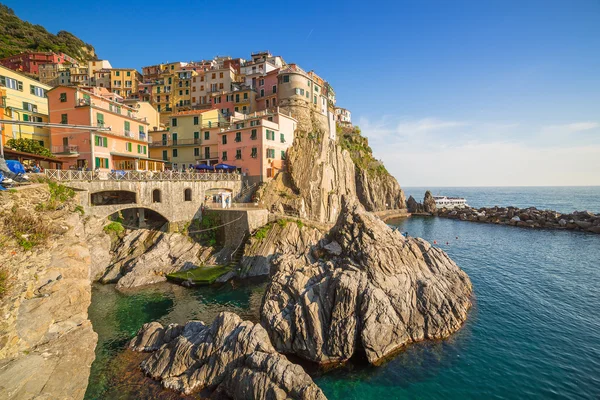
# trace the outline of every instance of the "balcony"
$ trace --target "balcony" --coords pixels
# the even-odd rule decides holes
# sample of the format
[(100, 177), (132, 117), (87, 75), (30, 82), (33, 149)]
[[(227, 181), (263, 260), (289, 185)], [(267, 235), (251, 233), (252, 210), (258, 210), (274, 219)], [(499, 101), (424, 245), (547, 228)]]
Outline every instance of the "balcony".
[(84, 106), (88, 106), (92, 104), (90, 99), (88, 98), (80, 98), (82, 99), (78, 99), (77, 104), (76, 106), (80, 107)]
[(53, 146), (52, 149), (52, 153), (58, 155), (77, 155), (79, 154), (78, 147), (77, 145), (64, 145), (62, 146)]
[(6, 97), (0, 97), (0, 108), (5, 108), (6, 106)]
[(153, 142), (148, 145), (151, 147), (160, 147), (181, 146), (187, 146), (202, 145), (202, 139), (180, 139), (172, 140), (168, 140), (160, 140)]
[(130, 138), (134, 138), (134, 136), (132, 132), (128, 131), (124, 131), (124, 136)]

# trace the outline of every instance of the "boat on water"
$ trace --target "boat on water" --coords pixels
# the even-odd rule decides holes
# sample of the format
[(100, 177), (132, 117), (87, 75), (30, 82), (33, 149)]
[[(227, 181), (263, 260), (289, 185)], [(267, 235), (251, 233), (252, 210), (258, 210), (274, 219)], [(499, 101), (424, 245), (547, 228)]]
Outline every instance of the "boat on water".
[(438, 196), (433, 196), (436, 204), (436, 208), (440, 209), (444, 208), (448, 209), (457, 208), (464, 208), (469, 207), (467, 203), (465, 198), (458, 197)]

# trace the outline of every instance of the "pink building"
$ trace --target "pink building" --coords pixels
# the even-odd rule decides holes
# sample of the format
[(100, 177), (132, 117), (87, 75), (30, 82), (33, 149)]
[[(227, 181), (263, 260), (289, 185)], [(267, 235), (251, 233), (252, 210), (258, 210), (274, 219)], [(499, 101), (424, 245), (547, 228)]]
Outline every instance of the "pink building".
[(258, 111), (277, 107), (278, 103), (277, 96), (277, 90), (279, 69), (276, 69), (269, 72), (261, 78), (257, 78), (257, 93), (256, 104)]
[(229, 128), (218, 132), (218, 154), (221, 162), (238, 167), (247, 177), (251, 183), (265, 181), (274, 177), (276, 173), (284, 168), (287, 155), (287, 150), (293, 143), (297, 121), (289, 116), (278, 112), (259, 112), (248, 115), (237, 113), (231, 118), (231, 124)]
[[(59, 124), (80, 125), (82, 128), (50, 128), (50, 139), (52, 152), (63, 162), (63, 168), (114, 170), (163, 170), (163, 161), (149, 159), (147, 134), (149, 123), (146, 116), (140, 115), (138, 109), (127, 106), (117, 101), (120, 97), (102, 88), (91, 88), (87, 90), (76, 87), (58, 86), (48, 91), (49, 117), (50, 123)], [(85, 126), (104, 128), (100, 131), (85, 130)]]

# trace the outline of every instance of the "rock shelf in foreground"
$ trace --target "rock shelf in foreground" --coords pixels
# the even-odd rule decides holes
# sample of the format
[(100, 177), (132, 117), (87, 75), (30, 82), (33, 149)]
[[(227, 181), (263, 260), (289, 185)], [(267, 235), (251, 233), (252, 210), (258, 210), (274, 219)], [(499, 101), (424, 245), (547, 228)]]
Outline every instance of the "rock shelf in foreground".
[(174, 324), (165, 327), (155, 322), (145, 324), (129, 345), (133, 351), (155, 351), (152, 355), (142, 363), (141, 367), (144, 372), (154, 379), (161, 380), (164, 387), (187, 394), (205, 389), (235, 399), (295, 399), (316, 400), (326, 399), (324, 395), (300, 366), (292, 363), (274, 349), (269, 340), (267, 332), (258, 324), (243, 320), (235, 314), (227, 312), (221, 312), (210, 326), (199, 321), (191, 321), (183, 326)]
[(329, 243), (323, 246), (321, 259), (313, 263), (293, 255), (285, 254), (274, 260), (272, 280), (266, 291), (261, 311), (262, 320), (276, 349), (283, 353), (292, 353), (309, 360), (320, 363), (341, 362), (349, 359), (358, 350), (364, 350), (370, 363), (376, 364), (406, 344), (426, 339), (437, 339), (446, 337), (460, 328), (471, 305), (472, 285), (467, 275), (441, 250), (420, 239), (403, 237), (357, 203), (346, 204), (338, 222), (327, 237)]
[(549, 210), (539, 210), (534, 207), (521, 209), (516, 207), (490, 207), (488, 208), (480, 208), (445, 209), (437, 210), (437, 216), (441, 217), (473, 222), (479, 222), (533, 228), (556, 229), (561, 229), (581, 231), (600, 234), (600, 214), (596, 214), (586, 211), (576, 211), (570, 214), (562, 214), (558, 212)]

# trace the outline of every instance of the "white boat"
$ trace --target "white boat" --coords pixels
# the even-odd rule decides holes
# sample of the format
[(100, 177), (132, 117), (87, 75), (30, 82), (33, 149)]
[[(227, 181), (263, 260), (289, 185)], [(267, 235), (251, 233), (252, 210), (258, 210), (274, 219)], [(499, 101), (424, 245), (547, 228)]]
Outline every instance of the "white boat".
[(436, 204), (436, 208), (440, 209), (443, 208), (449, 209), (458, 208), (464, 208), (469, 207), (467, 203), (465, 198), (456, 197), (440, 196), (433, 196)]

